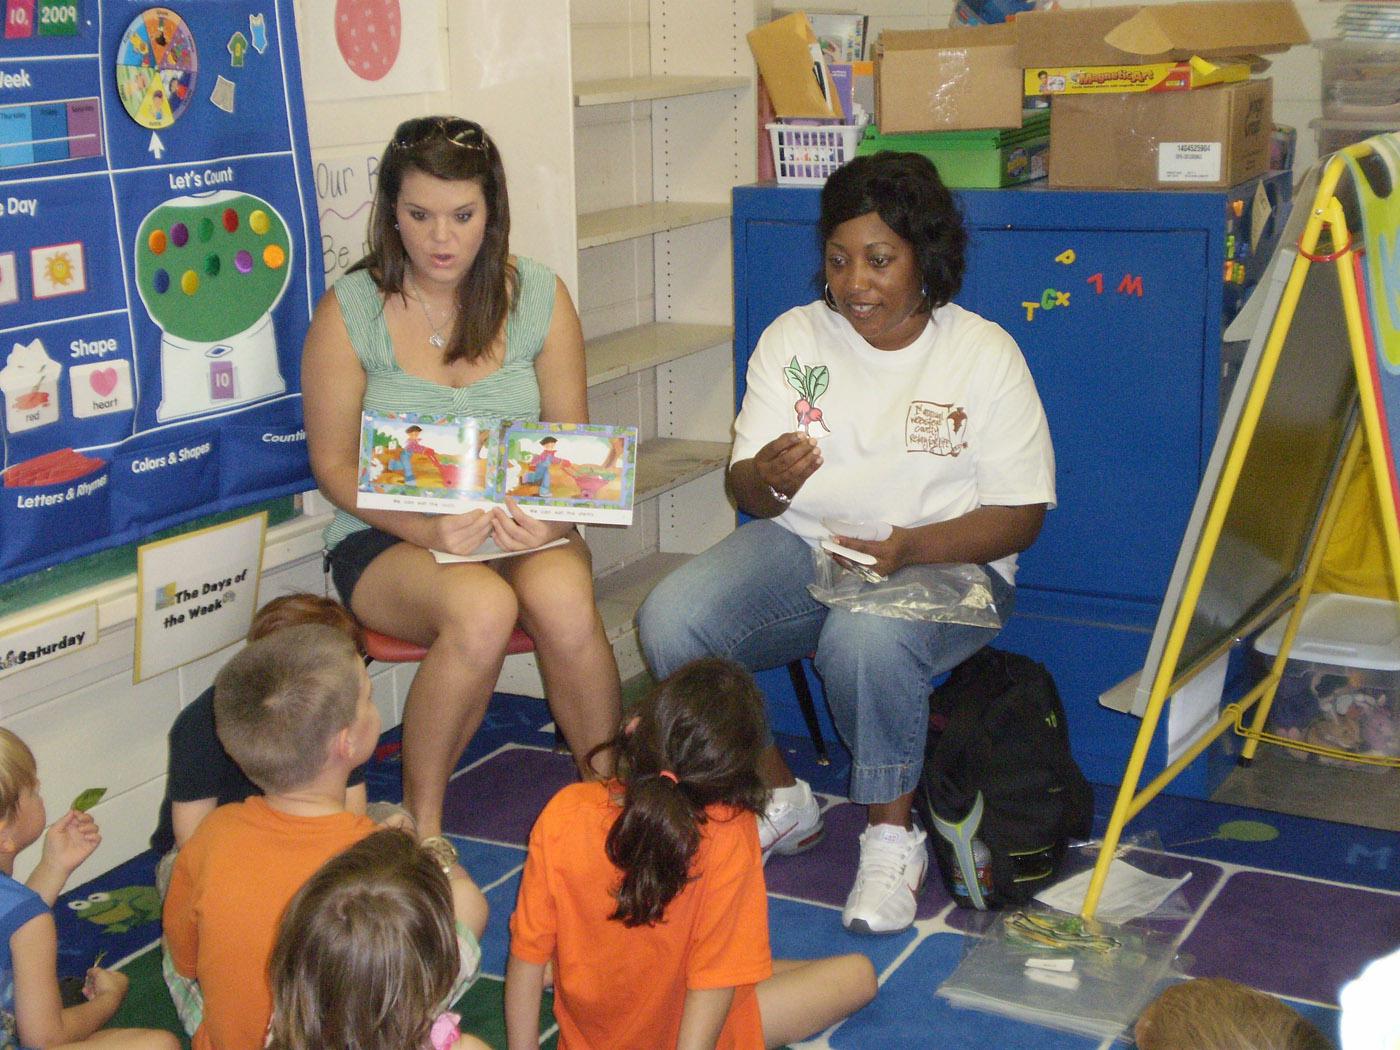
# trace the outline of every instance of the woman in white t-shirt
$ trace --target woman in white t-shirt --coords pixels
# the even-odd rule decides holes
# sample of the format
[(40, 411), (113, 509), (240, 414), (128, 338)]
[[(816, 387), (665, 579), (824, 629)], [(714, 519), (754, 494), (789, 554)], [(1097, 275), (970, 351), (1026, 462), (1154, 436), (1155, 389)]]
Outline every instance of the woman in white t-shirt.
[[(824, 250), (824, 298), (784, 313), (764, 332), (751, 358), (727, 477), (740, 508), (754, 519), (662, 581), (638, 614), (642, 647), (658, 679), (702, 654), (727, 656), (755, 670), (775, 667), (812, 653), (840, 734), (853, 752), (850, 798), (869, 807), (859, 871), (843, 912), (843, 924), (858, 932), (889, 933), (910, 925), (928, 862), (926, 835), (912, 823), (911, 802), (922, 764), (930, 682), (993, 639), (994, 629), (907, 620), (829, 609), (809, 596), (813, 548), (832, 535), (826, 521), (889, 523), (893, 531), (879, 542), (836, 534), (837, 543), (874, 557), (874, 571), (886, 575), (924, 563), (971, 563), (985, 566), (1003, 618), (1013, 604), (1016, 555), (1032, 543), (1055, 496), (1053, 450), (1043, 409), (1020, 350), (1002, 328), (951, 303), (961, 284), (967, 237), (960, 214), (931, 162), (916, 154), (884, 152), (855, 159), (832, 175), (822, 191), (819, 229)], [(822, 837), (822, 813), (807, 784), (794, 778), (776, 747), (767, 749), (764, 772), (772, 794), (760, 829), (765, 855), (799, 853)]]

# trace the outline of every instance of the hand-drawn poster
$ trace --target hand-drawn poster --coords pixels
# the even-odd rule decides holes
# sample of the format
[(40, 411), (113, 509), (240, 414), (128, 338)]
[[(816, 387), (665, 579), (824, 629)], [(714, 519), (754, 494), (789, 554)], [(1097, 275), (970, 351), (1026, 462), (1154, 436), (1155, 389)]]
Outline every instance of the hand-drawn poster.
[(0, 582), (185, 520), (311, 486), (299, 396), (299, 352), (314, 304), (324, 286), (291, 0), (209, 0), (170, 7), (133, 0), (2, 0), (5, 21), (0, 46), (0, 395), (3, 483), (0, 493)]
[(364, 147), (314, 151), (313, 158), (320, 231), (322, 273), (328, 288), (368, 251), (367, 226), (372, 208), (381, 151), (381, 145)]
[(440, 29), (438, 0), (321, 0), (303, 6), (305, 35), (320, 43), (306, 54), (306, 96), (315, 101), (335, 101), (360, 98), (438, 92), (447, 89), (442, 49), (445, 35)]

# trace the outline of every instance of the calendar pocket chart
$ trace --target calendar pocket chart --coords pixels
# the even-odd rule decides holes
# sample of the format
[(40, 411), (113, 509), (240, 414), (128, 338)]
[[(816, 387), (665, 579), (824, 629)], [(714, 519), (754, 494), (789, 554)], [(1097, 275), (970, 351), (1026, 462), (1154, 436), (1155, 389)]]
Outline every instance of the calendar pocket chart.
[(325, 285), (316, 249), (319, 237), (291, 0), (201, 0), (172, 7), (131, 0), (0, 0), (0, 337), (0, 582), (200, 516), (312, 487), (301, 417), (299, 357), (312, 309)]

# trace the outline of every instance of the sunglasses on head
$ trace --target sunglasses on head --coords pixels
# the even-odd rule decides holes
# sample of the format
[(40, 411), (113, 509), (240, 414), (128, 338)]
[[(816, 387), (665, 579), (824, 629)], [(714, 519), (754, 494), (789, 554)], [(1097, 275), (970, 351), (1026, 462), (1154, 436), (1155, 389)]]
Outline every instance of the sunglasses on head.
[(436, 138), (440, 138), (458, 147), (486, 152), (490, 147), (490, 139), (480, 125), (462, 118), (432, 117), (411, 121), (406, 128), (400, 131), (391, 142), (394, 148), (404, 150), (412, 149)]

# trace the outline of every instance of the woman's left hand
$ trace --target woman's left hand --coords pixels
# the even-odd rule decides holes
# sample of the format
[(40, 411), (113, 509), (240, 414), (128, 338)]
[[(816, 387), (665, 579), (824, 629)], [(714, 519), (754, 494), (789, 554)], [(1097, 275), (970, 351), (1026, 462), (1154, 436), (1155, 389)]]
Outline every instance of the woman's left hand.
[[(867, 554), (877, 559), (875, 565), (861, 566), (884, 576), (889, 576), (907, 563), (907, 541), (911, 534), (911, 530), (893, 526), (890, 536), (880, 541), (864, 540), (846, 536), (834, 535), (833, 539), (840, 545), (859, 552)], [(851, 567), (851, 563), (839, 555), (832, 555), (842, 566)]]
[(506, 496), (506, 509), (496, 508), (491, 511), (493, 519), (492, 534), (496, 543), (503, 551), (522, 551), (541, 546), (564, 536), (574, 529), (573, 523), (540, 520), (526, 513), (512, 497)]

